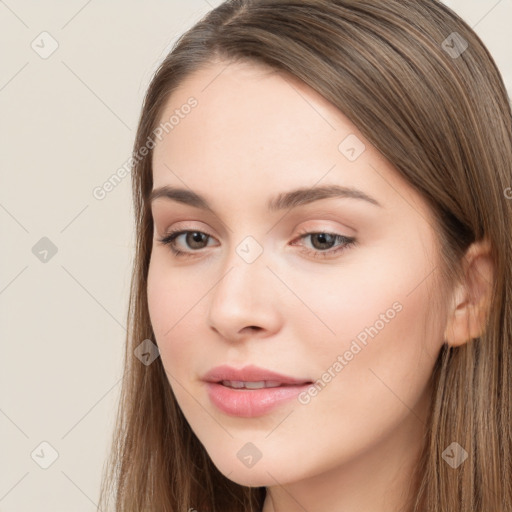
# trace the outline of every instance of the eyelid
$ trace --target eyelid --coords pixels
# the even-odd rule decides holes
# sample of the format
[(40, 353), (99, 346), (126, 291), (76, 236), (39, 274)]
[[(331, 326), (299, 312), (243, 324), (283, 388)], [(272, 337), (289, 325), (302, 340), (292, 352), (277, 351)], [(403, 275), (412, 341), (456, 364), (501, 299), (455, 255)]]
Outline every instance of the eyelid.
[[(311, 226), (309, 223), (302, 227), (298, 230), (298, 234), (315, 233), (329, 233), (341, 235), (349, 238), (355, 236), (356, 230), (345, 225), (342, 226), (332, 227), (322, 224)], [(352, 231), (352, 234), (348, 233)]]
[(181, 231), (200, 231), (213, 237), (216, 235), (211, 234), (211, 229), (207, 225), (202, 222), (197, 220), (195, 221), (184, 220), (182, 221), (177, 221), (172, 223), (171, 227), (165, 228), (167, 229), (162, 229), (165, 235), (169, 234), (170, 232)]
[[(339, 228), (332, 228), (321, 224), (319, 227), (306, 225), (306, 226), (299, 229), (293, 239), (294, 240), (298, 239), (302, 235), (316, 233), (328, 233), (345, 237), (346, 238), (353, 238), (354, 234), (343, 233), (343, 229)], [(211, 238), (217, 239), (216, 235), (212, 234), (209, 229), (203, 229), (202, 227), (195, 225), (189, 225), (188, 223), (194, 222), (196, 223), (201, 221), (178, 221), (172, 225), (172, 229), (164, 230), (164, 237), (172, 233), (176, 233), (178, 231), (198, 231), (207, 235)], [(350, 231), (355, 231), (355, 230), (346, 226)], [(296, 231), (295, 227), (293, 231)]]

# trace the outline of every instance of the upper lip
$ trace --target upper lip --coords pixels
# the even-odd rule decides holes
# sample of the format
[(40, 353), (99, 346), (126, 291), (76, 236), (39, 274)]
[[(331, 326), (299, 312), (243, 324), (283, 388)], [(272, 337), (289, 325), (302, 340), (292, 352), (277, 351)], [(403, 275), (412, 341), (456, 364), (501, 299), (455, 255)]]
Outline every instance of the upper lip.
[(204, 375), (201, 379), (207, 382), (217, 383), (223, 381), (237, 381), (248, 382), (275, 381), (283, 384), (292, 385), (311, 383), (311, 380), (296, 378), (277, 373), (270, 370), (252, 365), (249, 365), (239, 369), (234, 368), (227, 365), (222, 365), (213, 368)]

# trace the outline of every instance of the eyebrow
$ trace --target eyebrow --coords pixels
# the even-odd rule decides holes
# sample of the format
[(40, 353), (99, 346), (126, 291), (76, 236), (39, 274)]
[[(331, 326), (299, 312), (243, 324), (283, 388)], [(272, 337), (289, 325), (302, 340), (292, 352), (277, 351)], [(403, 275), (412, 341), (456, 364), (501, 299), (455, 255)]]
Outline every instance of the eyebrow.
[[(358, 189), (336, 185), (329, 185), (310, 188), (301, 188), (286, 192), (281, 193), (274, 197), (268, 200), (266, 206), (269, 211), (274, 212), (285, 209), (291, 209), (323, 199), (332, 198), (349, 198), (363, 200), (375, 206), (383, 207), (377, 200)], [(192, 190), (168, 186), (164, 186), (151, 191), (149, 199), (150, 203), (160, 198), (171, 200), (205, 210), (213, 211), (206, 198), (197, 193)]]

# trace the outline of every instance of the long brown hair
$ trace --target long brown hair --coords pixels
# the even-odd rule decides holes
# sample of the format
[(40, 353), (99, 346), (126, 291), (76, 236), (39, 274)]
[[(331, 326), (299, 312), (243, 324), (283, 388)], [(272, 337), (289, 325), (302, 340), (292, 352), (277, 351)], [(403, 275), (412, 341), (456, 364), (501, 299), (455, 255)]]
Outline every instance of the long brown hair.
[[(193, 72), (214, 61), (250, 61), (299, 78), (336, 106), (397, 169), (403, 178), (424, 197), (434, 212), (447, 282), (452, 283), (461, 277), (461, 264), (469, 244), (486, 238), (491, 244), (495, 275), (487, 326), (482, 336), (458, 347), (442, 345), (432, 377), (433, 391), (425, 444), (413, 485), (410, 511), (441, 512), (512, 511), (512, 203), (512, 115), (507, 92), (494, 60), (475, 32), (449, 8), (434, 0), (230, 0), (209, 12), (179, 39), (156, 72), (145, 97), (135, 142), (132, 175), (136, 233), (136, 251), (131, 287), (123, 385), (109, 463), (103, 477), (99, 507), (105, 512), (112, 497), (116, 512), (167, 511), (230, 512), (261, 511), (266, 489), (240, 486), (220, 474), (187, 423), (173, 395), (160, 358), (147, 366), (134, 357), (134, 349), (145, 339), (155, 340), (148, 312), (146, 289), (154, 226), (147, 199), (152, 187), (151, 151), (143, 158), (140, 148), (147, 147), (170, 94)], [(468, 451), (468, 459), (455, 470), (442, 459), (442, 452), (455, 441)]]

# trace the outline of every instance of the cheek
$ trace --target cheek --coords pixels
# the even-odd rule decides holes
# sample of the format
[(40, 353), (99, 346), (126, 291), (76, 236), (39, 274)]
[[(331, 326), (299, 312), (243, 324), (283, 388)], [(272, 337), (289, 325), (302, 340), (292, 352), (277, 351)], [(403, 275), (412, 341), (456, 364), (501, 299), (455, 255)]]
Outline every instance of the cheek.
[(297, 275), (287, 275), (287, 282), (294, 282), (294, 291), (311, 310), (307, 311), (296, 300), (290, 303), (287, 318), (293, 319), (294, 338), (307, 345), (301, 356), (305, 360), (309, 360), (318, 377), (325, 375), (326, 381), (334, 374), (337, 383), (330, 387), (344, 393), (348, 384), (352, 389), (369, 390), (368, 403), (373, 403), (370, 394), (389, 393), (386, 386), (408, 393), (418, 394), (428, 380), (442, 343), (442, 319), (434, 314), (432, 301), (436, 301), (438, 270), (433, 271), (427, 259), (410, 259), (410, 249), (401, 258), (395, 254), (381, 252), (370, 264), (361, 260), (341, 267), (337, 274), (323, 270), (312, 279)]
[(166, 264), (164, 255), (153, 253), (148, 272), (147, 287), (148, 308), (151, 323), (164, 366), (167, 372), (177, 376), (182, 372), (197, 365), (197, 353), (194, 359), (192, 351), (200, 338), (199, 325), (197, 321), (198, 315), (205, 315), (204, 306), (205, 302), (201, 300), (205, 290), (187, 281), (179, 271)]
[[(314, 391), (309, 396), (303, 396), (296, 417), (296, 425), (300, 424), (299, 418), (303, 418), (302, 428), (305, 432), (320, 424), (327, 425), (323, 430), (324, 437), (315, 439), (316, 451), (324, 457), (318, 464), (334, 464), (351, 451), (372, 445), (406, 423), (406, 419), (412, 415), (425, 419), (425, 392), (436, 358), (435, 350), (427, 348), (439, 343), (437, 330), (426, 330), (430, 299), (427, 281), (417, 285), (426, 276), (419, 267), (408, 273), (390, 274), (376, 270), (367, 280), (360, 280), (355, 276), (345, 279), (343, 288), (331, 287), (325, 301), (315, 294), (317, 302), (311, 301), (311, 308), (319, 311), (322, 319), (336, 334), (331, 334), (317, 322), (307, 328), (305, 321), (296, 333), (297, 339), (308, 343), (307, 349), (300, 354), (303, 361), (308, 361), (316, 376)], [(350, 445), (333, 449), (332, 439), (350, 439)], [(320, 337), (318, 332), (328, 332)]]

